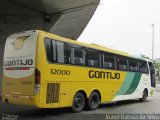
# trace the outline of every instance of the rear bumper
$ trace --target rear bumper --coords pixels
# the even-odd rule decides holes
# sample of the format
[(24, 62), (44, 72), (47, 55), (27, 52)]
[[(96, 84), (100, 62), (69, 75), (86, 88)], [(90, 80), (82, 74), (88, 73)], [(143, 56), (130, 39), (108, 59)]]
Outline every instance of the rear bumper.
[(39, 101), (41, 101), (39, 99), (39, 95), (31, 96), (21, 96), (23, 95), (19, 96), (21, 95), (6, 94), (2, 94), (2, 101), (6, 103), (12, 104), (23, 105), (35, 107), (41, 108), (41, 105)]

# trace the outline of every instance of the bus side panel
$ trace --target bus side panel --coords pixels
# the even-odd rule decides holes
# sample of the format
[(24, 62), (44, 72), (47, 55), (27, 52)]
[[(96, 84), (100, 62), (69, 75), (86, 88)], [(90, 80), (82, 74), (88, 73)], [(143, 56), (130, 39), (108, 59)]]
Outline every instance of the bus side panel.
[(43, 108), (46, 108), (45, 103), (46, 96), (45, 85), (46, 85), (45, 82), (46, 78), (45, 78), (44, 74), (46, 74), (45, 66), (47, 63), (45, 54), (44, 41), (44, 33), (40, 31), (39, 31), (37, 43), (36, 56), (36, 63), (35, 68), (40, 71), (40, 92), (38, 93), (40, 97), (39, 98), (38, 105)]
[[(59, 90), (59, 95), (60, 105), (58, 106), (62, 107), (71, 106), (73, 98), (77, 91), (82, 90), (85, 92), (88, 98), (93, 90), (97, 90), (100, 92), (102, 99), (101, 97), (102, 102), (108, 102), (112, 101), (118, 91), (122, 85), (122, 84), (124, 81), (126, 74), (126, 72), (119, 71), (120, 75), (120, 79), (116, 79), (102, 78), (96, 79), (98, 78), (90, 78), (89, 75), (89, 71), (91, 70), (96, 71), (103, 71), (100, 69), (90, 68), (86, 69), (85, 67), (74, 66), (68, 65), (54, 64), (46, 63), (46, 64), (42, 70), (43, 72), (43, 81), (45, 81), (45, 89), (41, 91), (42, 98), (46, 97), (46, 99), (43, 99), (43, 103), (45, 104), (49, 102), (47, 102), (47, 96), (48, 96), (52, 95), (49, 93), (57, 94), (55, 91), (55, 93), (50, 89), (54, 89), (56, 92), (58, 88)], [(70, 71), (70, 75), (65, 75), (59, 74), (60, 72), (60, 70), (66, 70)], [(112, 70), (104, 70), (105, 72), (109, 72), (113, 74), (114, 76), (115, 72)], [(53, 106), (55, 105), (53, 104), (49, 104)], [(95, 72), (91, 73), (94, 74), (95, 74)], [(58, 87), (56, 86), (61, 85)]]
[(69, 82), (61, 82), (60, 85), (61, 85), (60, 88), (60, 107), (67, 107), (72, 105), (72, 101), (71, 94), (70, 95), (71, 91), (71, 84), (73, 83)]
[[(129, 82), (124, 81), (126, 82), (124, 82), (122, 87), (116, 96), (113, 101), (127, 100), (130, 99), (142, 98), (142, 95), (145, 88), (148, 90), (148, 96), (150, 96), (150, 93), (149, 92), (151, 87), (150, 86), (150, 78), (149, 74), (144, 74), (140, 73), (142, 74), (141, 77), (138, 78), (134, 77), (132, 79), (131, 75), (129, 78), (127, 78)], [(136, 82), (136, 81), (139, 81), (137, 85)]]
[(39, 106), (41, 106), (43, 108), (56, 108), (68, 106), (71, 105), (67, 102), (70, 101), (70, 96), (69, 98), (70, 90), (70, 82), (61, 82), (54, 77), (53, 76), (51, 73), (51, 69), (54, 68), (54, 64), (52, 64), (47, 61), (46, 52), (44, 44), (44, 38), (46, 37), (44, 32), (39, 32), (37, 47), (36, 62), (36, 69), (38, 69), (39, 70), (41, 75), (40, 84), (40, 91), (39, 96), (40, 94)]

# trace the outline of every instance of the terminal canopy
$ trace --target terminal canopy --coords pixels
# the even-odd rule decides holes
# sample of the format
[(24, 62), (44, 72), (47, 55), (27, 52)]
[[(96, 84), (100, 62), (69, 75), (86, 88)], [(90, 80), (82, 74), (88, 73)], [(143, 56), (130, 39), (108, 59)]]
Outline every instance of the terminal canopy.
[(45, 30), (45, 31), (57, 34), (61, 36), (73, 39), (77, 39), (83, 31), (86, 26), (90, 20), (96, 9), (100, 1), (101, 0), (6, 0), (1, 0), (0, 3), (0, 36), (5, 39), (7, 35), (17, 32), (26, 30), (37, 29)]
[[(64, 37), (69, 38), (76, 40), (80, 35), (81, 34), (93, 15), (96, 9), (99, 4), (100, 0), (0, 0), (0, 56), (3, 56), (4, 45), (7, 38), (11, 34), (23, 31), (32, 30), (39, 29), (37, 30), (42, 30), (56, 34), (57, 34)], [(0, 76), (2, 75), (3, 57), (0, 57)], [(2, 78), (1, 76), (0, 78), (0, 87), (2, 84)], [(1, 88), (0, 90), (0, 96), (1, 94)]]

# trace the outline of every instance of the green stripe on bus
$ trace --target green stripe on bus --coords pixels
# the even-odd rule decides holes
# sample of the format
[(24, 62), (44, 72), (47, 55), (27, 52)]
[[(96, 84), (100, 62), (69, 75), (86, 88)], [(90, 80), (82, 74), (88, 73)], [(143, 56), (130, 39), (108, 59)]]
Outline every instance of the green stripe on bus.
[(138, 85), (142, 75), (141, 73), (135, 73), (135, 75), (131, 84), (129, 88), (125, 94), (125, 95), (128, 94), (132, 94), (136, 89)]
[(128, 72), (130, 73), (127, 73), (126, 77), (119, 91), (118, 91), (117, 95), (122, 95), (126, 93), (131, 85), (132, 82), (135, 75), (135, 73)]

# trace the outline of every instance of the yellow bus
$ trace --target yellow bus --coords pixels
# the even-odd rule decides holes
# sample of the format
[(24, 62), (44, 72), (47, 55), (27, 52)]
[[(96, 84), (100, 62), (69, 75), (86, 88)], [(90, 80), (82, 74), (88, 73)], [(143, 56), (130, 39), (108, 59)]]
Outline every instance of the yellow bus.
[(92, 44), (86, 44), (76, 41), (58, 36), (53, 34), (38, 30), (33, 30), (14, 34), (8, 37), (6, 41), (4, 55), (3, 67), (2, 100), (7, 103), (22, 105), (32, 106), (40, 108), (52, 108), (71, 107), (74, 112), (80, 112), (86, 107), (90, 110), (94, 110), (98, 108), (99, 104), (108, 102), (132, 99), (138, 98), (141, 101), (146, 101), (147, 97), (155, 95), (155, 70), (152, 61), (132, 56), (124, 52), (119, 51)]

